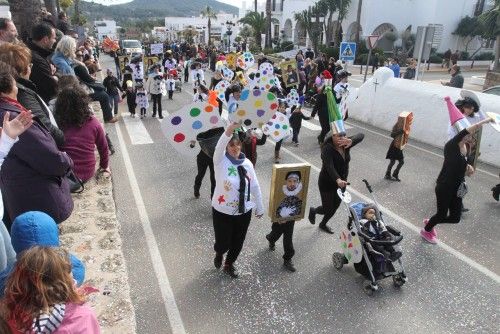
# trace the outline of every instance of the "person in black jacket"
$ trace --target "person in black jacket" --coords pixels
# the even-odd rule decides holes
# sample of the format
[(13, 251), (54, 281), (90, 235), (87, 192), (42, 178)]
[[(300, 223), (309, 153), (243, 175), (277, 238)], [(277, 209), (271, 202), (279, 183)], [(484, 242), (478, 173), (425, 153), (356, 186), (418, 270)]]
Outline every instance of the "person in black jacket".
[(291, 110), (292, 112), (289, 119), (289, 122), (293, 132), (292, 141), (295, 147), (299, 145), (298, 138), (302, 122), (302, 120), (308, 120), (312, 117), (309, 117), (305, 116), (302, 112), (300, 104), (299, 106), (292, 106)]
[(436, 182), (435, 192), (436, 196), (437, 211), (435, 215), (430, 218), (423, 221), (424, 227), (420, 232), (421, 237), (428, 242), (433, 244), (437, 244), (437, 233), (434, 227), (438, 224), (455, 224), (460, 222), (463, 204), (462, 199), (465, 195), (466, 191), (464, 187), (465, 182), (464, 179), (465, 175), (470, 176), (474, 173), (474, 168), (467, 162), (467, 145), (471, 143), (474, 139), (469, 135), (474, 133), (484, 124), (492, 121), (491, 117), (483, 120), (462, 130), (454, 137), (445, 144), (444, 151), (444, 159), (442, 168)]
[(399, 148), (396, 147), (396, 139), (404, 133), (404, 129), (398, 129), (398, 122), (393, 127), (391, 134), (392, 139), (393, 138), (385, 158), (390, 160), (390, 161), (384, 178), (388, 180), (393, 180), (391, 177), (391, 171), (397, 159), (398, 163), (392, 175), (395, 181), (400, 182), (399, 176), (399, 172), (401, 168), (404, 164), (404, 158), (403, 151)]
[(313, 110), (311, 114), (311, 118), (314, 118), (318, 113), (319, 120), (321, 127), (321, 132), (317, 138), (319, 144), (322, 144), (324, 140), (326, 135), (330, 129), (329, 119), (328, 118), (327, 99), (324, 90), (316, 96), (316, 103), (313, 108)]
[(112, 71), (111, 69), (107, 69), (106, 74), (107, 72), (107, 77), (103, 80), (103, 84), (106, 89), (106, 93), (107, 93), (114, 108), (114, 115), (116, 116), (118, 113), (118, 105), (120, 101), (120, 94), (122, 91), (122, 89), (118, 79), (114, 76)]
[(341, 202), (341, 200), (337, 193), (337, 189), (346, 188), (349, 169), (350, 155), (350, 149), (359, 143), (364, 139), (364, 134), (360, 133), (350, 137), (347, 137), (336, 134), (331, 136), (332, 140), (327, 140), (323, 143), (321, 155), (322, 161), (322, 166), (319, 177), (318, 182), (321, 198), (322, 205), (315, 208), (311, 206), (308, 217), (311, 224), (315, 224), (315, 218), (316, 214), (320, 214), (324, 216), (318, 227), (328, 233), (333, 234), (333, 231), (325, 224), (333, 217)]
[(98, 82), (90, 75), (88, 70), (86, 66), (81, 62), (75, 61), (74, 70), (75, 74), (79, 79), (83, 83), (93, 91), (89, 96), (90, 96), (93, 101), (98, 101), (102, 110), (103, 114), (103, 118), (105, 123), (114, 123), (118, 121), (118, 117), (113, 117), (113, 113), (109, 101), (109, 95), (106, 93), (104, 85), (102, 83)]
[(15, 76), (18, 89), (17, 99), (27, 110), (31, 110), (35, 120), (47, 129), (55, 141), (58, 147), (64, 146), (64, 133), (58, 128), (49, 108), (42, 99), (36, 92), (37, 88), (33, 82), (29, 80), (31, 72), (31, 57), (30, 50), (21, 44), (3, 43), (0, 47), (0, 60), (11, 66), (15, 71)]
[(37, 88), (37, 93), (41, 96), (45, 103), (49, 103), (50, 100), (55, 97), (57, 90), (57, 78), (55, 75), (56, 70), (55, 66), (49, 63), (48, 59), (52, 53), (52, 48), (56, 40), (56, 30), (45, 23), (41, 23), (33, 27), (32, 32), (32, 38), (27, 44), (32, 53), (32, 65), (31, 74), (29, 79), (34, 83)]

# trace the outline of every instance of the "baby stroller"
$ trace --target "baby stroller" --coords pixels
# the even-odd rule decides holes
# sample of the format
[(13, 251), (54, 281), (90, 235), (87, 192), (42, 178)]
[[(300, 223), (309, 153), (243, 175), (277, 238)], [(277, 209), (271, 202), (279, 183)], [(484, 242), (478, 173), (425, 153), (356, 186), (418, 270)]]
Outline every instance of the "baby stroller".
[[(362, 208), (368, 204), (362, 203), (355, 203), (351, 204), (351, 197), (348, 191), (339, 189), (338, 194), (345, 204), (350, 216), (346, 230), (342, 231), (340, 237), (342, 253), (335, 252), (332, 257), (334, 267), (339, 270), (347, 263), (354, 263), (355, 270), (366, 278), (363, 288), (366, 294), (371, 295), (378, 290), (378, 281), (388, 277), (392, 277), (394, 286), (399, 287), (403, 286), (407, 281), (405, 271), (400, 257), (394, 261), (373, 250), (373, 246), (394, 246), (400, 243), (403, 238), (400, 231), (389, 225), (384, 225), (391, 236), (391, 240), (376, 240), (367, 234), (360, 224)], [(379, 208), (371, 187), (367, 180), (363, 180), (373, 199), (376, 216), (378, 221), (383, 221), (382, 213)]]
[(171, 69), (170, 69), (168, 73), (175, 81), (175, 90), (179, 92), (183, 91), (182, 90), (182, 81), (179, 75), (179, 73), (177, 69), (173, 68)]

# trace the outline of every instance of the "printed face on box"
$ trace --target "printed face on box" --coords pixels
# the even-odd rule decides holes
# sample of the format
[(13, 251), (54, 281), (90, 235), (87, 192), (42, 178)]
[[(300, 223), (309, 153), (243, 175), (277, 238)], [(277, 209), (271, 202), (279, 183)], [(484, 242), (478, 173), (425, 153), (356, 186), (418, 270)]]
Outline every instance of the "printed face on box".
[(285, 196), (279, 205), (276, 213), (277, 217), (282, 218), (291, 217), (300, 215), (302, 208), (302, 199), (298, 196), (302, 189), (301, 176), (300, 171), (291, 171), (286, 174), (285, 182), (282, 187), (282, 190)]

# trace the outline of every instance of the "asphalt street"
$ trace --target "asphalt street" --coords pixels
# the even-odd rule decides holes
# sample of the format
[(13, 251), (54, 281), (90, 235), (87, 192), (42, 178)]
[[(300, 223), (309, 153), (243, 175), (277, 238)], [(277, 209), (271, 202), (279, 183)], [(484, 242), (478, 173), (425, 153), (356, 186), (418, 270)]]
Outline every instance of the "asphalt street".
[[(271, 223), (266, 215), (261, 220), (253, 218), (243, 250), (237, 262), (241, 275), (239, 279), (231, 279), (213, 267), (213, 235), (208, 174), (204, 180), (200, 199), (194, 199), (193, 192), (196, 162), (177, 153), (167, 142), (161, 131), (159, 120), (149, 116), (145, 120), (131, 119), (126, 111), (126, 103), (121, 103), (122, 121), (106, 128), (117, 149), (111, 160), (115, 199), (134, 306), (137, 314), (137, 333), (485, 333), (496, 333), (500, 327), (498, 312), (500, 305), (499, 223), (500, 205), (491, 198), (490, 188), (499, 182), (498, 169), (483, 164), (469, 182), (470, 188), (464, 204), (470, 209), (459, 225), (438, 226), (440, 244), (433, 245), (423, 242), (418, 234), (423, 219), (435, 213), (434, 183), (443, 161), (440, 149), (412, 141), (405, 151), (405, 164), (400, 174), (401, 184), (383, 179), (387, 161), (385, 155), (391, 140), (387, 132), (358, 122), (349, 122), (348, 134), (365, 133), (365, 140), (353, 149), (349, 175), (350, 189), (355, 201), (367, 200), (368, 193), (361, 180), (366, 179), (371, 183), (388, 223), (400, 229), (404, 235), (402, 260), (409, 280), (402, 288), (393, 287), (391, 279), (382, 280), (379, 291), (368, 297), (362, 289), (364, 279), (349, 264), (339, 271), (332, 266), (332, 253), (339, 250), (339, 232), (347, 225), (347, 211), (342, 205), (329, 224), (335, 231), (334, 235), (325, 234), (305, 219), (296, 223), (294, 237), (296, 273), (285, 272), (282, 266), (283, 249), (279, 241), (274, 252), (269, 251), (265, 235), (270, 232)], [(321, 204), (317, 183), (321, 159), (317, 139), (319, 121), (313, 120), (302, 127), (299, 147), (293, 147), (289, 141), (281, 149), (283, 163), (307, 162), (312, 165), (307, 207)], [(273, 143), (269, 140), (266, 145), (258, 147), (257, 173), (262, 191), (264, 206), (268, 206), (274, 151)], [(190, 84), (184, 84), (185, 91), (174, 94), (174, 101), (163, 100), (163, 109), (172, 114), (192, 100)], [(113, 68), (111, 59), (104, 56), (100, 59), (104, 68)]]

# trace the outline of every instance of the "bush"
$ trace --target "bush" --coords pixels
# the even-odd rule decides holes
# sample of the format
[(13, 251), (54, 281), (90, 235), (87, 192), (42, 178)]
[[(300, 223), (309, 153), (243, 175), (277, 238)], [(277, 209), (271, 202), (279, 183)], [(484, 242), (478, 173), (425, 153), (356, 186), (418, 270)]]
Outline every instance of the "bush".
[(293, 50), (294, 46), (293, 42), (291, 41), (285, 41), (281, 43), (281, 51), (288, 51)]
[(468, 52), (462, 51), (460, 53), (459, 60), (469, 60), (470, 58), (470, 56)]
[(262, 52), (266, 55), (268, 54), (272, 54), (276, 52), (274, 50), (273, 48), (264, 48)]
[(323, 53), (327, 54), (327, 57), (333, 57), (337, 60), (339, 57), (339, 47), (328, 47), (325, 45), (321, 45), (319, 46), (319, 50), (322, 54)]
[(494, 60), (495, 56), (494, 53), (490, 52), (486, 52), (479, 54), (475, 56), (474, 55), (474, 60)]
[(252, 43), (249, 47), (249, 51), (253, 54), (258, 54), (262, 51), (261, 50), (257, 45)]
[(435, 64), (441, 64), (443, 60), (443, 58), (439, 56), (435, 55), (431, 55), (429, 58), (429, 62)]

